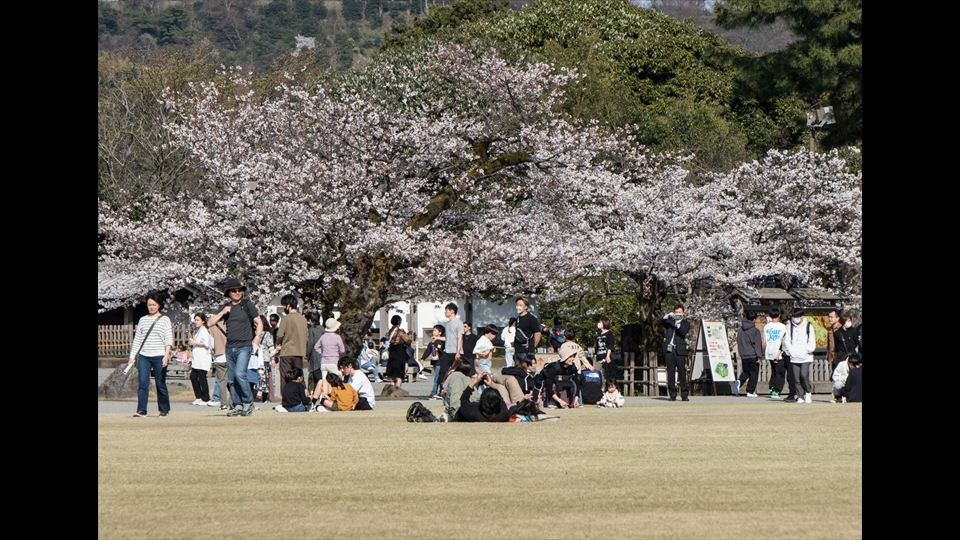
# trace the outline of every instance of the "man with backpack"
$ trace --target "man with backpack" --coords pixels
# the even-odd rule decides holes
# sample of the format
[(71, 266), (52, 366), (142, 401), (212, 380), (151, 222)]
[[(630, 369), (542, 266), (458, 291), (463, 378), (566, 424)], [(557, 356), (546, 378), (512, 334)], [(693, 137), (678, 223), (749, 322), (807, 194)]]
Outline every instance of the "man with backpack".
[[(796, 394), (796, 403), (812, 403), (811, 386), (809, 380), (809, 373), (813, 358), (813, 353), (816, 347), (816, 340), (815, 333), (810, 322), (806, 320), (804, 308), (798, 307), (793, 309), (791, 322), (787, 327), (787, 332), (783, 339), (782, 345), (784, 354), (789, 357), (791, 386), (791, 393), (787, 398), (787, 402)], [(801, 388), (804, 393), (800, 395)]]
[(263, 330), (263, 325), (256, 307), (245, 295), (246, 288), (237, 278), (229, 278), (224, 286), (225, 296), (230, 299), (219, 312), (208, 320), (208, 327), (222, 320), (226, 321), (227, 341), (225, 350), (228, 384), (233, 402), (233, 410), (227, 413), (228, 416), (250, 416), (254, 410), (253, 397), (247, 378), (247, 370), (253, 347), (259, 344), (259, 337)]

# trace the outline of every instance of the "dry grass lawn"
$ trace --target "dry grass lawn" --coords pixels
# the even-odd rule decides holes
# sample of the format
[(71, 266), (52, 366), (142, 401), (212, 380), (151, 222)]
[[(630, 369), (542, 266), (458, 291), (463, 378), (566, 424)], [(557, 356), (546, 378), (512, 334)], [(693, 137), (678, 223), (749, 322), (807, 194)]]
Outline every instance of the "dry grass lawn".
[(98, 414), (98, 538), (507, 538), (669, 538), (686, 539), (745, 538), (862, 538), (862, 405), (853, 404), (672, 403), (653, 401), (619, 410), (586, 409), (559, 411), (561, 422), (525, 424), (409, 424), (404, 420), (405, 407), (382, 407), (372, 412), (279, 414), (264, 409), (247, 418), (229, 418), (217, 411), (201, 410), (137, 419), (117, 414)]

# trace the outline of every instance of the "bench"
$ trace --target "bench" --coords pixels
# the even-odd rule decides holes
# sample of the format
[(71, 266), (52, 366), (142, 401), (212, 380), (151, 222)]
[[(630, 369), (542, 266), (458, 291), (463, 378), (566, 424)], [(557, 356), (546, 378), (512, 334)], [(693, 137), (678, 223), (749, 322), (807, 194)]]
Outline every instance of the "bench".
[(188, 379), (191, 370), (190, 363), (174, 362), (172, 361), (167, 364), (167, 379)]
[(419, 370), (418, 366), (414, 366), (406, 365), (406, 377), (407, 381), (405, 382), (411, 383), (416, 382), (419, 376)]

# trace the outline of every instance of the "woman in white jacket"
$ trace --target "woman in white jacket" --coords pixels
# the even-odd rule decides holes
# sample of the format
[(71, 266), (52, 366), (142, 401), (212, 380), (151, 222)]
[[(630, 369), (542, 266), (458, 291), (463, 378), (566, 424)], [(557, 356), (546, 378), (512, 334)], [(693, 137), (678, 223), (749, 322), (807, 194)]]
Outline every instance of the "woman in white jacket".
[(515, 349), (513, 345), (515, 337), (517, 319), (514, 317), (510, 317), (508, 324), (502, 331), (500, 336), (504, 343), (505, 349), (505, 355), (506, 367), (514, 367), (514, 355)]
[(191, 341), (187, 344), (192, 345), (190, 379), (196, 398), (192, 405), (207, 405), (210, 400), (208, 381), (208, 373), (211, 367), (214, 344), (213, 338), (206, 326), (207, 316), (203, 313), (196, 313), (193, 318), (194, 325), (197, 329)]

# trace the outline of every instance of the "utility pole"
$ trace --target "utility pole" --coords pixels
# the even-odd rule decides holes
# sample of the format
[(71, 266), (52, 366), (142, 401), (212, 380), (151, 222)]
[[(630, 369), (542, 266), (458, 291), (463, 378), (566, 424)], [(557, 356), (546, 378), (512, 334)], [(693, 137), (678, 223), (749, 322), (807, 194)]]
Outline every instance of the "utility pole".
[(810, 152), (816, 152), (815, 141), (815, 131), (825, 125), (832, 124), (836, 122), (834, 114), (831, 106), (815, 107), (807, 112), (807, 127), (809, 135), (809, 148)]

